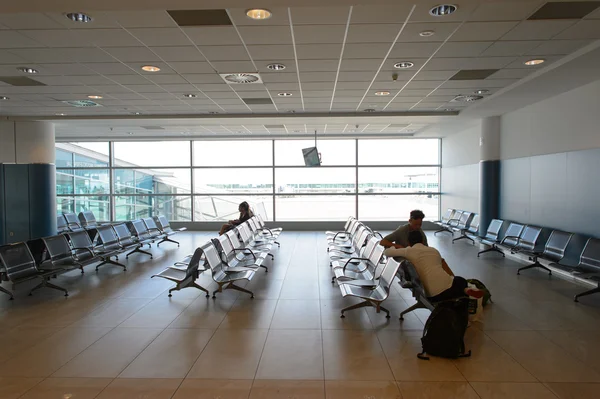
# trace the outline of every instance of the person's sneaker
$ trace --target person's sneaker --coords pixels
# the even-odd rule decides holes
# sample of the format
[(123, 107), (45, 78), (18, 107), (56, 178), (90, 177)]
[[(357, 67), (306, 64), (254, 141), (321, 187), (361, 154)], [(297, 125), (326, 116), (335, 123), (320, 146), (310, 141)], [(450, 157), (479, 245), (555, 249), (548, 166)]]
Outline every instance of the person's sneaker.
[(468, 296), (478, 299), (483, 297), (484, 295), (484, 291), (480, 291), (482, 290), (468, 288), (465, 292)]

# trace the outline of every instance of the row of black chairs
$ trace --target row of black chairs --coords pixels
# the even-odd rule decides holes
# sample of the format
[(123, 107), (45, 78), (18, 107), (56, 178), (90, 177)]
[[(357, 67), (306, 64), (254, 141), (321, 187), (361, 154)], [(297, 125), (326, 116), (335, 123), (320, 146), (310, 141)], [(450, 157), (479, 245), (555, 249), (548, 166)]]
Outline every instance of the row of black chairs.
[[(531, 263), (518, 269), (517, 274), (524, 270), (535, 268), (543, 269), (551, 275), (553, 269), (559, 270), (580, 278), (595, 281), (598, 287), (575, 295), (574, 299), (577, 303), (579, 297), (600, 293), (600, 239), (589, 237), (584, 237), (573, 233), (556, 230), (545, 229), (538, 226), (526, 225), (515, 222), (507, 222), (500, 219), (493, 219), (490, 223), (483, 238), (478, 235), (479, 225), (479, 216), (473, 213), (454, 209), (448, 209), (446, 214), (440, 221), (436, 222), (441, 229), (435, 232), (460, 232), (461, 236), (453, 239), (453, 242), (464, 237), (473, 242), (477, 241), (489, 247), (478, 252), (477, 256), (490, 252), (500, 253), (504, 257), (506, 252), (524, 255)], [(578, 243), (586, 242), (582, 249)]]
[[(147, 244), (149, 248), (153, 242), (159, 244), (166, 241), (176, 242), (169, 237), (183, 230), (173, 230), (165, 217), (161, 215), (154, 218), (146, 218), (123, 223), (109, 224), (89, 226), (78, 228), (72, 222), (70, 225), (72, 229), (56, 235), (42, 238), (45, 254), (37, 261), (27, 243), (17, 243), (0, 247), (0, 276), (3, 280), (12, 282), (13, 290), (15, 286), (33, 279), (41, 279), (41, 283), (30, 291), (30, 296), (34, 290), (44, 287), (53, 288), (64, 292), (68, 296), (67, 290), (54, 284), (49, 283), (49, 279), (65, 272), (78, 269), (84, 274), (84, 267), (96, 263), (96, 272), (102, 265), (112, 265), (120, 267), (127, 271), (126, 266), (118, 261), (118, 256), (126, 252), (126, 258), (135, 253), (141, 253), (153, 257), (152, 253), (142, 250)], [(14, 294), (0, 286), (0, 291), (9, 295), (12, 300)]]
[(193, 254), (165, 269), (151, 278), (158, 277), (174, 282), (175, 286), (167, 291), (170, 298), (173, 291), (178, 291), (185, 288), (195, 288), (204, 292), (209, 297), (209, 290), (197, 283), (197, 280), (203, 272), (210, 272), (213, 281), (217, 284), (218, 288), (212, 293), (212, 297), (216, 299), (216, 294), (226, 289), (231, 289), (247, 293), (253, 298), (253, 292), (235, 283), (242, 280), (251, 281), (259, 269), (263, 269), (268, 272), (266, 262), (268, 258), (275, 260), (272, 251), (275, 245), (281, 247), (277, 239), (282, 232), (281, 228), (270, 229), (266, 227), (263, 219), (259, 216), (255, 216), (217, 238), (209, 240), (196, 249)]

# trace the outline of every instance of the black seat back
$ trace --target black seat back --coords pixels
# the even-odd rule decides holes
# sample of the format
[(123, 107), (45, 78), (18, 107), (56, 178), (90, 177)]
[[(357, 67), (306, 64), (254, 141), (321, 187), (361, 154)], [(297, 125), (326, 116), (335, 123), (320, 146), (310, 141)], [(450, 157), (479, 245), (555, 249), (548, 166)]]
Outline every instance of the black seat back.
[(594, 238), (590, 238), (587, 243), (581, 255), (580, 260), (579, 268), (586, 272), (596, 273), (600, 273), (600, 239)]
[(543, 228), (528, 225), (524, 229), (520, 236), (517, 246), (520, 249), (528, 251), (534, 251), (536, 247), (536, 244), (541, 233)]
[(28, 247), (25, 243), (16, 243), (0, 247), (0, 260), (4, 266), (7, 275), (10, 281), (17, 282), (34, 277), (39, 274), (36, 266), (34, 258)]
[(506, 232), (504, 237), (501, 242), (504, 246), (512, 247), (516, 246), (523, 231), (524, 227), (523, 225), (516, 223), (511, 223), (508, 228)]
[(502, 228), (503, 222), (502, 220), (498, 219), (493, 219), (490, 223), (487, 230), (486, 234), (484, 238), (487, 240), (495, 242), (498, 241), (501, 228)]
[(75, 260), (67, 239), (65, 235), (61, 234), (59, 235), (42, 238), (44, 243), (53, 263), (59, 261), (70, 260), (74, 261)]
[(73, 231), (82, 230), (83, 228), (80, 223), (79, 219), (75, 213), (63, 213), (65, 220), (66, 218), (67, 225), (69, 230)]
[(164, 215), (159, 215), (161, 216), (155, 216), (154, 219), (158, 226), (162, 232), (169, 233), (173, 232), (173, 231), (168, 220)]
[(574, 234), (556, 230), (554, 230), (551, 234), (545, 246), (543, 253), (543, 257), (554, 262), (558, 262), (563, 259), (565, 255), (566, 249), (573, 235)]
[(57, 216), (57, 232), (60, 233), (64, 232), (69, 231), (68, 225), (66, 220), (63, 214)]
[(140, 241), (151, 240), (152, 238), (144, 222), (140, 219), (138, 219), (130, 222), (133, 229), (134, 234), (137, 236)]
[(80, 231), (76, 232), (69, 233), (69, 237), (72, 251), (74, 255), (78, 260), (89, 259), (94, 257), (94, 246), (87, 231)]
[(130, 230), (125, 223), (121, 223), (113, 226), (115, 232), (117, 236), (119, 242), (122, 247), (126, 247), (131, 246), (136, 244), (136, 242), (132, 235)]
[(160, 234), (160, 231), (154, 219), (150, 217), (146, 218), (143, 218), (142, 220), (144, 224), (145, 224), (147, 229), (150, 234), (155, 236)]
[(98, 224), (96, 220), (95, 216), (93, 212), (88, 210), (89, 211), (84, 211), (80, 212), (78, 216), (81, 226), (88, 228), (93, 227), (97, 227)]
[(119, 242), (119, 239), (112, 226), (109, 225), (105, 226), (99, 226), (97, 229), (98, 234), (102, 243), (101, 246), (105, 252), (108, 251), (116, 251), (121, 249), (122, 247)]
[(197, 278), (199, 273), (200, 265), (201, 258), (203, 254), (203, 252), (202, 248), (197, 248), (191, 258), (187, 268), (186, 271), (186, 278), (192, 277), (193, 278)]

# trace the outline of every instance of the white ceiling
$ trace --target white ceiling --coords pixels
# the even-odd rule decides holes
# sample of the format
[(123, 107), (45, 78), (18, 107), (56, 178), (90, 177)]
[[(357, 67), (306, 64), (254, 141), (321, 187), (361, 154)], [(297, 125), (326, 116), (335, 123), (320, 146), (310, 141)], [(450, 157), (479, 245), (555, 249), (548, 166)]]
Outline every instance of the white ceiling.
[[(265, 21), (250, 21), (243, 12), (253, 4), (240, 0), (200, 1), (172, 0), (87, 2), (34, 0), (27, 2), (1, 2), (0, 12), (28, 11), (20, 14), (0, 14), (0, 76), (24, 76), (16, 67), (29, 66), (40, 70), (39, 75), (27, 75), (47, 86), (19, 87), (0, 83), (0, 94), (11, 98), (0, 102), (0, 115), (16, 118), (57, 119), (56, 114), (64, 113), (57, 125), (57, 135), (74, 137), (98, 134), (128, 134), (150, 136), (170, 134), (217, 135), (312, 134), (314, 129), (331, 134), (418, 133), (433, 125), (456, 119), (455, 112), (484, 106), (450, 102), (457, 94), (472, 94), (475, 89), (489, 89), (488, 105), (496, 98), (510, 99), (511, 90), (573, 54), (600, 39), (600, 8), (581, 20), (525, 20), (546, 1), (462, 0), (456, 13), (442, 18), (431, 17), (427, 10), (437, 2), (386, 1), (356, 1), (330, 0), (327, 7), (299, 7), (322, 2), (285, 0), (276, 2), (281, 7), (270, 7), (274, 17)], [(205, 27), (178, 27), (165, 9), (206, 9), (227, 7), (233, 26)], [(265, 84), (247, 85), (226, 85), (218, 73), (259, 72)], [(461, 69), (500, 69), (484, 80), (453, 81), (448, 79)], [(89, 12), (95, 20), (89, 24), (75, 24), (62, 13), (79, 10), (92, 3), (91, 9), (112, 10)], [(88, 95), (103, 95), (97, 108), (73, 108), (60, 101), (86, 99)], [(241, 98), (272, 98), (273, 105), (246, 105)], [(282, 62), (288, 67), (282, 72), (269, 71), (265, 66), (272, 62)], [(536, 67), (526, 67), (524, 60), (543, 57), (548, 62)], [(408, 70), (393, 69), (394, 62), (411, 61), (416, 65)], [(161, 67), (158, 73), (143, 72), (139, 67), (149, 64)], [(425, 30), (434, 30), (436, 35), (424, 39), (418, 34)], [(164, 126), (164, 131), (149, 131), (139, 126)], [(374, 96), (379, 89), (392, 92), (388, 97)], [(264, 125), (285, 125), (284, 129), (266, 129)], [(184, 98), (185, 93), (197, 94), (197, 99)], [(279, 92), (293, 93), (291, 97), (278, 97)], [(376, 109), (374, 114), (364, 114), (366, 108)], [(398, 73), (398, 80), (393, 82), (392, 73)], [(488, 108), (485, 114), (495, 114)]]

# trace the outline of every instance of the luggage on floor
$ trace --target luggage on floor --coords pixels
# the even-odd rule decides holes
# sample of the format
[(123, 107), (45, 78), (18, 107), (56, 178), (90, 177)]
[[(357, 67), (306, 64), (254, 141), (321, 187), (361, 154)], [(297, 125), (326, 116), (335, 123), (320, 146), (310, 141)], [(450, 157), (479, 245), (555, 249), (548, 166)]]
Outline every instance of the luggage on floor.
[(468, 299), (464, 298), (462, 299), (439, 302), (430, 315), (426, 322), (422, 339), (422, 352), (417, 355), (420, 359), (429, 360), (428, 355), (450, 358), (468, 357), (472, 352), (465, 353), (464, 336), (468, 322)]
[(482, 306), (486, 306), (488, 302), (493, 303), (491, 299), (491, 294), (490, 292), (484, 284), (480, 281), (476, 279), (470, 279), (466, 281), (468, 282), (468, 283), (473, 285), (478, 289), (482, 291), (484, 291), (483, 301), (482, 302)]

